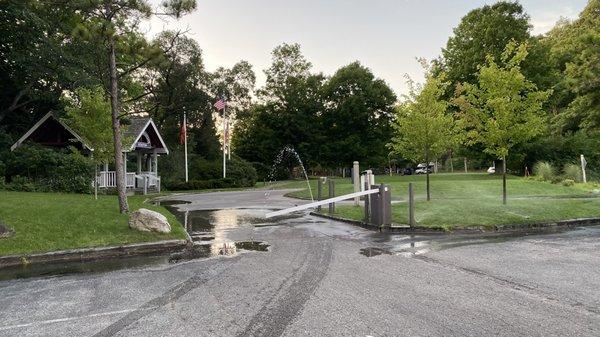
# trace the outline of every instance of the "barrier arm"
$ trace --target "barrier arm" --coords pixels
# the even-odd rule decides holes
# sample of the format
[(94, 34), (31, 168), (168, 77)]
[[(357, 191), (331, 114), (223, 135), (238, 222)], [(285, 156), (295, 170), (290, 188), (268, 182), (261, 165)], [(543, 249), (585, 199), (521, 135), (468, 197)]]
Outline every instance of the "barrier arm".
[(336, 197), (314, 202), (285, 209), (272, 212), (266, 214), (265, 217), (270, 218), (294, 212), (316, 207), (318, 206), (345, 200), (352, 199), (356, 197), (378, 193), (379, 193), (379, 188), (369, 190), (352, 193)]

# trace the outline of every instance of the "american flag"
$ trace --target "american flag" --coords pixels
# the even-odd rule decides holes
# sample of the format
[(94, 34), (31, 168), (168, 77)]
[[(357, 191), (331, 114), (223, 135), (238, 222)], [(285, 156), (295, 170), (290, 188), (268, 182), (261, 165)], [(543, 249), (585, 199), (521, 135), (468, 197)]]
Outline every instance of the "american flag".
[(223, 99), (219, 99), (218, 101), (214, 103), (214, 107), (218, 110), (223, 110), (226, 106), (226, 104), (224, 100)]

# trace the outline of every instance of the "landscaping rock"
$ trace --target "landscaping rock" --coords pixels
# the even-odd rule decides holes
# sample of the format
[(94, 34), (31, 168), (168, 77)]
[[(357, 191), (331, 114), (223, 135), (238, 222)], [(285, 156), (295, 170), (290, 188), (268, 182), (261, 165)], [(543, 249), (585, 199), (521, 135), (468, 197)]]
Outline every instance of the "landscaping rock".
[(130, 214), (129, 225), (130, 228), (142, 231), (151, 232), (169, 233), (171, 231), (171, 227), (166, 217), (160, 213), (146, 209), (142, 208)]

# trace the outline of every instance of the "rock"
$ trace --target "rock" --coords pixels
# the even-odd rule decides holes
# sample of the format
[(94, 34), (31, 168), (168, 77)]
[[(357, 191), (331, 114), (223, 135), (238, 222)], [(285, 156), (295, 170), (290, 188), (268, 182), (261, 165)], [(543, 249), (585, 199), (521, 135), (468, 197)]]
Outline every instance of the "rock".
[(3, 238), (11, 236), (13, 232), (3, 224), (1, 220), (0, 221), (0, 238)]
[(131, 214), (129, 220), (129, 227), (136, 230), (150, 232), (150, 231), (164, 233), (168, 233), (171, 231), (171, 227), (166, 217), (160, 213), (146, 209), (142, 208), (132, 213)]

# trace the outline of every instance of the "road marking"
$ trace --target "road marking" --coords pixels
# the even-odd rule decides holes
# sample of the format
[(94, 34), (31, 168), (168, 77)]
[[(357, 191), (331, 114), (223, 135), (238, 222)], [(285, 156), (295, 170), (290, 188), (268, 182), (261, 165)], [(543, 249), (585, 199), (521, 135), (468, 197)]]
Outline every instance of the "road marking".
[(98, 317), (114, 315), (130, 313), (136, 311), (152, 310), (158, 307), (147, 307), (149, 308), (144, 308), (128, 309), (99, 313), (81, 316), (76, 316), (72, 317), (62, 318), (40, 321), (33, 322), (14, 325), (4, 326), (0, 326), (0, 331), (22, 328), (38, 325), (52, 324), (57, 323), (79, 320), (82, 319)]

